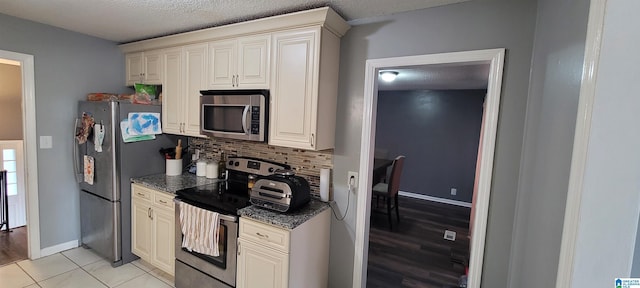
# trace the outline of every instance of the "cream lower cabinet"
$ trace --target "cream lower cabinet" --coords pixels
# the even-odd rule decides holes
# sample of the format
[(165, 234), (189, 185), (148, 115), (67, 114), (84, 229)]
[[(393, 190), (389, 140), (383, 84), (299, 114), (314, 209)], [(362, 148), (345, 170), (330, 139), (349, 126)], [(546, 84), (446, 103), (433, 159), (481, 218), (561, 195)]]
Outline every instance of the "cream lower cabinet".
[(175, 232), (173, 197), (163, 192), (153, 190), (136, 184), (132, 184), (132, 252), (139, 257), (167, 273), (174, 275), (175, 251), (174, 241), (175, 237), (174, 230)]
[(162, 128), (165, 133), (199, 137), (203, 137), (200, 133), (200, 90), (205, 90), (207, 86), (207, 50), (208, 44), (196, 44), (166, 49), (163, 55), (164, 69), (163, 94)]
[(322, 27), (313, 27), (272, 33), (272, 65), (270, 95), (271, 99), (270, 112), (270, 125), (269, 144), (271, 145), (312, 150), (321, 150), (334, 148), (336, 117), (340, 41), (339, 37)]
[(330, 211), (327, 209), (299, 226), (291, 230), (277, 227), (244, 217), (240, 218), (238, 246), (238, 260), (237, 279), (236, 283), (238, 288), (278, 288), (291, 287), (326, 288), (328, 284), (328, 271)]

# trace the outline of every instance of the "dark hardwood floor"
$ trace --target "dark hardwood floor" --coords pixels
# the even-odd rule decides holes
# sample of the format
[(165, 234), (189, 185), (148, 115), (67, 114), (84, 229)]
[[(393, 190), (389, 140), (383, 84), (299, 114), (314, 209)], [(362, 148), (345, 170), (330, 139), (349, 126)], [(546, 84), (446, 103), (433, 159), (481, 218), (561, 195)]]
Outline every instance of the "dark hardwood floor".
[(5, 232), (4, 229), (0, 232), (0, 266), (8, 264), (21, 260), (27, 259), (28, 254), (27, 231), (27, 227), (25, 226), (16, 228), (12, 228), (13, 232)]
[[(456, 206), (399, 196), (400, 224), (396, 222), (395, 211), (392, 211), (393, 231), (389, 231), (389, 224), (386, 214), (372, 212), (369, 240), (367, 283), (367, 288), (384, 287), (420, 287), (431, 288), (458, 287), (459, 276), (464, 275), (469, 255), (469, 246), (468, 229), (470, 213), (470, 208)], [(456, 241), (450, 241), (443, 238), (445, 230), (456, 231)], [(384, 210), (384, 203), (380, 201), (380, 210)]]

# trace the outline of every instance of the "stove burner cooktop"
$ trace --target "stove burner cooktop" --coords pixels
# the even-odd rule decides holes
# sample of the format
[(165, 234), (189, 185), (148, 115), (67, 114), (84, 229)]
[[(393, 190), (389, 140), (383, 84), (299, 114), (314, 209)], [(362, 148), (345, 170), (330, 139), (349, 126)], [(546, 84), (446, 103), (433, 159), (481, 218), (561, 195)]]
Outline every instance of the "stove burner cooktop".
[(247, 187), (237, 188), (233, 189), (229, 182), (225, 181), (221, 181), (216, 183), (199, 186), (176, 191), (178, 198), (188, 203), (202, 208), (220, 213), (235, 215), (237, 215), (237, 210), (251, 205), (249, 198)]
[(252, 205), (249, 201), (248, 178), (251, 174), (258, 177), (269, 175), (279, 169), (290, 169), (290, 166), (256, 158), (246, 157), (229, 157), (227, 167), (228, 180), (181, 190), (177, 191), (178, 198), (192, 205), (205, 209), (229, 215), (237, 215), (237, 210)]

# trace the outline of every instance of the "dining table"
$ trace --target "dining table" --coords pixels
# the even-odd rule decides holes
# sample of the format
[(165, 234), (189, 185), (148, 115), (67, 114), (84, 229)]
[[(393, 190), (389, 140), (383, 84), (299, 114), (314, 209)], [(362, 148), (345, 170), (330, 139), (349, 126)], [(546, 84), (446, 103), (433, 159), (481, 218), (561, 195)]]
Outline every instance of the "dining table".
[(379, 158), (374, 158), (373, 170), (372, 181), (372, 185), (374, 186), (378, 183), (387, 181), (386, 180), (387, 168), (393, 164), (393, 160), (391, 159)]

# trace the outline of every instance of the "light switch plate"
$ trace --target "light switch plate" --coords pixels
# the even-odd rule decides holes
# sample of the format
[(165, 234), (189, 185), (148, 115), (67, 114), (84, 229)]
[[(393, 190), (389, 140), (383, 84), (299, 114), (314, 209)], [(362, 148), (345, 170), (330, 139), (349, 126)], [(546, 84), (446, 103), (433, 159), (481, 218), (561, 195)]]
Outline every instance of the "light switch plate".
[(40, 136), (40, 149), (51, 149), (52, 147), (52, 136)]

